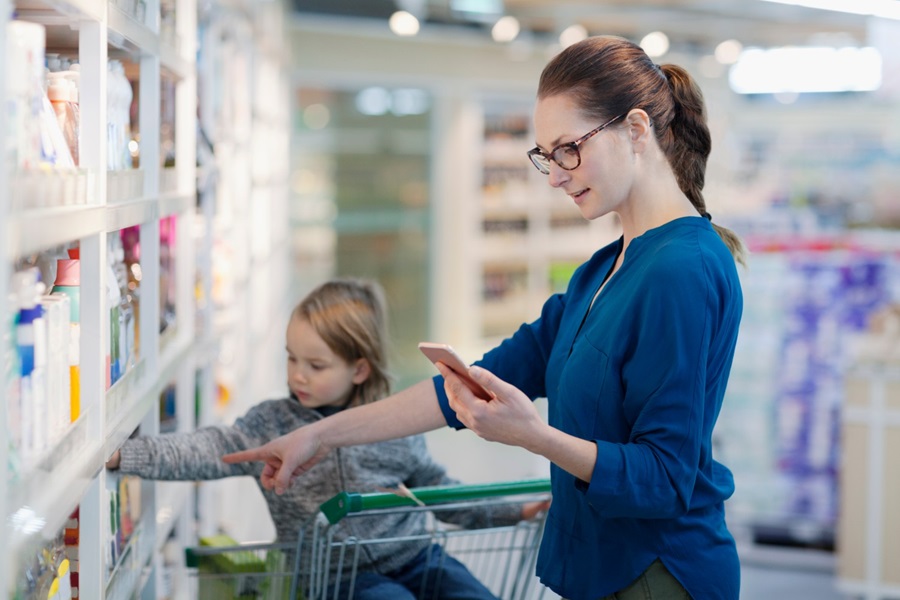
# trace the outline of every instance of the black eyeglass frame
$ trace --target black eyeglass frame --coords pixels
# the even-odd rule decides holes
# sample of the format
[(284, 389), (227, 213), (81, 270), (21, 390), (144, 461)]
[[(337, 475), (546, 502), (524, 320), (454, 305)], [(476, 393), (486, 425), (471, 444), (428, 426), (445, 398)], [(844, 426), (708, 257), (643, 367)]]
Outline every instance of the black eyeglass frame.
[[(587, 133), (575, 141), (557, 145), (549, 153), (545, 152), (538, 147), (533, 148), (527, 152), (527, 156), (538, 171), (545, 175), (549, 175), (549, 162), (553, 161), (562, 169), (570, 171), (580, 167), (581, 161), (580, 146), (592, 137), (617, 121), (625, 117), (629, 113), (623, 113), (613, 118)], [(557, 152), (564, 148), (570, 148), (574, 150), (577, 161), (575, 165), (571, 167), (567, 167), (562, 164), (554, 156)], [(535, 156), (542, 156), (547, 162), (546, 170), (535, 160)]]

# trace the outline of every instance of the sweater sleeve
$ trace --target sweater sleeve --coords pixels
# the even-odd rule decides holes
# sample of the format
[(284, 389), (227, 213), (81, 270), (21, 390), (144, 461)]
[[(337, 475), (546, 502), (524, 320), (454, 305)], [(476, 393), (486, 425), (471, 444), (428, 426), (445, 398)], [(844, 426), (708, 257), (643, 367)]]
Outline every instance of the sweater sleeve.
[(126, 441), (121, 448), (119, 471), (124, 474), (135, 475), (148, 479), (161, 480), (209, 480), (246, 475), (258, 476), (261, 472), (260, 463), (225, 464), (220, 458), (225, 454), (258, 446), (266, 442), (272, 435), (266, 423), (272, 418), (267, 418), (265, 412), (258, 406), (250, 410), (245, 416), (238, 419), (233, 426), (218, 426), (202, 428), (193, 432), (134, 438)]
[(702, 265), (692, 269), (661, 266), (648, 275), (653, 280), (635, 314), (635, 334), (627, 342), (620, 373), (625, 391), (624, 404), (625, 418), (633, 424), (628, 442), (623, 444), (597, 440), (597, 460), (587, 492), (590, 502), (608, 517), (669, 518), (684, 514), (691, 506), (691, 497), (698, 474), (702, 445), (709, 439), (713, 422), (706, 404), (707, 361), (711, 335), (711, 322), (716, 318), (714, 304), (710, 299), (710, 286)]
[[(440, 521), (453, 524), (465, 529), (477, 529), (515, 524), (521, 520), (522, 504), (517, 502), (495, 503), (488, 503), (476, 500), (469, 502), (469, 506), (450, 510), (435, 508), (434, 514)], [(410, 440), (412, 455), (418, 457), (417, 467), (405, 483), (409, 488), (435, 486), (462, 485), (461, 481), (447, 475), (445, 468), (434, 460), (429, 453), (424, 436), (413, 436)]]

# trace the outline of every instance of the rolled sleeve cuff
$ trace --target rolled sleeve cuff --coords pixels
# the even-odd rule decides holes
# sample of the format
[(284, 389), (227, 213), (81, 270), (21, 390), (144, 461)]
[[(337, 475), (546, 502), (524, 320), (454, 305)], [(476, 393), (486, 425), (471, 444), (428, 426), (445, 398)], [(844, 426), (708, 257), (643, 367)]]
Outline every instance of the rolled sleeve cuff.
[(609, 508), (615, 501), (610, 499), (620, 498), (622, 490), (622, 484), (621, 477), (624, 472), (624, 456), (620, 445), (598, 440), (593, 440), (597, 447), (597, 457), (590, 483), (576, 479), (575, 487), (587, 496), (590, 504), (596, 508)]
[(451, 427), (458, 430), (466, 428), (457, 417), (455, 412), (449, 406), (449, 401), (444, 388), (444, 381), (442, 376), (438, 375), (433, 377), (433, 381), (440, 408), (447, 423)]
[(125, 442), (120, 449), (120, 462), (117, 470), (124, 474), (133, 474), (145, 472), (152, 463), (152, 459), (149, 446), (140, 439), (132, 439)]

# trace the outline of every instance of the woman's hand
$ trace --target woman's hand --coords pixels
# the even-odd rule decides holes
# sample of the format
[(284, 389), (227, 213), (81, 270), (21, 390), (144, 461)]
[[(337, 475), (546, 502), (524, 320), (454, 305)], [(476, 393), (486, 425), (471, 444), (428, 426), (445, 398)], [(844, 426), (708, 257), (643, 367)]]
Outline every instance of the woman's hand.
[(465, 426), (484, 439), (533, 450), (533, 444), (547, 429), (532, 401), (516, 387), (503, 381), (483, 368), (471, 366), (468, 374), (495, 396), (488, 401), (476, 397), (453, 371), (439, 362), (437, 366), (445, 380), (445, 389), (447, 393), (450, 407)]
[(229, 464), (256, 461), (265, 463), (260, 479), (262, 486), (268, 490), (273, 490), (279, 495), (283, 494), (293, 483), (298, 476), (306, 472), (326, 455), (331, 450), (317, 439), (313, 426), (304, 426), (271, 441), (259, 447), (229, 454), (222, 456), (223, 461)]

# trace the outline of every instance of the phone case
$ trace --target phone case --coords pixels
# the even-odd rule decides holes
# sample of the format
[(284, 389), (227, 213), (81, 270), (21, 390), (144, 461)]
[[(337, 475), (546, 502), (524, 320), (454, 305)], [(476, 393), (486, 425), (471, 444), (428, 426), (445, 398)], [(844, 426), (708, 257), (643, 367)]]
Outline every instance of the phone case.
[(434, 363), (441, 362), (454, 371), (462, 380), (475, 396), (488, 401), (494, 397), (488, 391), (475, 381), (468, 374), (468, 365), (455, 351), (449, 344), (426, 342), (421, 342), (418, 346), (421, 352), (430, 360)]

